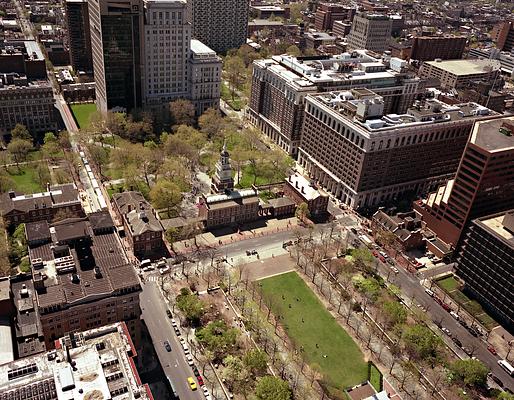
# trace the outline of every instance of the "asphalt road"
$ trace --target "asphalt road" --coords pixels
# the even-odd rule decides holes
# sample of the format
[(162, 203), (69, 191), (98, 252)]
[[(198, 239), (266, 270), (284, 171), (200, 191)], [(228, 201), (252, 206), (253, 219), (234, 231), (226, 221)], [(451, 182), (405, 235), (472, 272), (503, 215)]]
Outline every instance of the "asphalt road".
[[(192, 391), (187, 381), (187, 377), (195, 377), (190, 367), (187, 363), (183, 350), (173, 330), (169, 319), (166, 314), (166, 308), (165, 301), (156, 283), (154, 282), (148, 282), (143, 285), (143, 290), (140, 296), (140, 305), (142, 309), (142, 315), (152, 339), (155, 350), (165, 374), (171, 379), (180, 399), (195, 400), (205, 399), (199, 385), (197, 391)], [(163, 343), (166, 339), (169, 343), (173, 351), (169, 352), (164, 348)]]

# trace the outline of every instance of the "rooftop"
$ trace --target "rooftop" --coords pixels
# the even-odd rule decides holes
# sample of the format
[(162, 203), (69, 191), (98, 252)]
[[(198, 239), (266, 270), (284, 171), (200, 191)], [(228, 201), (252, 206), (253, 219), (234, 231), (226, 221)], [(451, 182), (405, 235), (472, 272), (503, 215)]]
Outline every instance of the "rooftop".
[[(109, 297), (116, 294), (120, 289), (139, 290), (139, 281), (132, 266), (127, 261), (116, 234), (111, 231), (100, 233), (95, 233), (89, 220), (85, 218), (74, 218), (65, 220), (51, 226), (46, 225), (50, 235), (42, 227), (37, 236), (46, 240), (29, 245), (29, 257), (33, 266), (33, 280), (38, 283), (35, 298), (39, 307), (43, 308), (53, 306), (66, 307), (85, 302), (91, 299), (101, 297)], [(35, 224), (26, 224), (27, 237)]]
[(200, 41), (195, 39), (191, 39), (190, 46), (191, 51), (196, 54), (201, 54), (216, 55), (216, 53), (206, 45)]
[(132, 191), (128, 191), (126, 192), (118, 193), (113, 196), (113, 200), (122, 214), (130, 228), (132, 235), (139, 235), (148, 232), (162, 232), (163, 230), (162, 225), (155, 215), (152, 207), (146, 200), (140, 192)]
[(71, 183), (68, 184), (58, 185), (50, 187), (44, 192), (32, 194), (18, 194), (14, 192), (5, 193), (0, 196), (0, 213), (3, 215), (7, 214), (15, 210), (25, 212), (40, 208), (52, 208), (52, 207), (68, 203), (76, 203), (80, 204), (79, 193), (75, 184)]
[(316, 199), (322, 195), (319, 190), (312, 186), (311, 182), (300, 174), (296, 174), (288, 176), (287, 183), (293, 188), (304, 198), (308, 201)]
[(470, 142), (490, 152), (496, 152), (510, 150), (514, 150), (514, 117), (506, 117), (497, 119), (475, 122), (471, 136)]
[(258, 60), (254, 62), (258, 67), (269, 70), (297, 89), (308, 88), (317, 91), (317, 85), (338, 85), (346, 82), (353, 87), (363, 81), (376, 80), (382, 85), (389, 86), (397, 86), (396, 79), (399, 73), (392, 70), (378, 58), (372, 56), (365, 50), (356, 50), (352, 52), (334, 55), (305, 57), (295, 57), (287, 55), (274, 56), (270, 59)]
[(491, 216), (487, 216), (474, 221), (476, 223), (484, 227), (495, 236), (504, 240), (508, 242), (510, 246), (514, 249), (514, 209), (512, 210)]
[(487, 73), (495, 70), (499, 70), (501, 66), (500, 62), (496, 60), (490, 60), (478, 59), (474, 60), (466, 59), (461, 60), (430, 61), (425, 63), (459, 76), (462, 76)]
[(0, 400), (22, 399), (27, 400), (59, 400), (64, 399), (87, 400), (98, 400), (115, 398), (120, 400), (145, 399), (152, 399), (149, 388), (142, 384), (132, 359), (136, 354), (124, 322), (114, 324), (76, 334), (60, 339), (53, 351), (17, 360), (0, 366)]
[(450, 105), (435, 99), (428, 99), (423, 102), (418, 101), (404, 114), (384, 114), (382, 97), (375, 94), (368, 89), (366, 94), (362, 89), (357, 90), (335, 91), (311, 95), (308, 98), (316, 104), (321, 104), (331, 109), (340, 116), (360, 128), (361, 133), (366, 136), (372, 133), (395, 131), (404, 128), (411, 128), (466, 119), (474, 119), (484, 116), (497, 115), (497, 113), (483, 106), (472, 102)]

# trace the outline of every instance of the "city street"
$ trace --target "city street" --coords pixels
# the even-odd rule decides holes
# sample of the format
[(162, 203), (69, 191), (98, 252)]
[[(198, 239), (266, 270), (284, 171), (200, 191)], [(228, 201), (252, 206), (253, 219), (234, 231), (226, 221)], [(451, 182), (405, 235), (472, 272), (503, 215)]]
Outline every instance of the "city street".
[[(142, 315), (152, 339), (155, 350), (165, 374), (171, 379), (180, 399), (189, 399), (194, 400), (205, 399), (199, 385), (198, 390), (192, 391), (187, 381), (187, 377), (195, 377), (190, 367), (187, 363), (183, 350), (173, 330), (169, 319), (166, 314), (166, 304), (158, 286), (155, 282), (149, 282), (143, 285), (143, 291), (140, 295), (140, 303), (142, 310)], [(172, 351), (168, 352), (164, 347), (163, 343), (166, 339), (170, 344)]]

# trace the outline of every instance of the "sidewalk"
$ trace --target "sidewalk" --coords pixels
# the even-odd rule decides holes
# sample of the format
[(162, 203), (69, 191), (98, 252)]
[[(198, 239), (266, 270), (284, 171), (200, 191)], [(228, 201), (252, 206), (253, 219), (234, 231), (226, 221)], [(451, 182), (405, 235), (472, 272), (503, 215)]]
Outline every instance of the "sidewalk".
[[(235, 232), (222, 234), (228, 230), (220, 230), (211, 232), (207, 232), (196, 236), (196, 245), (200, 248), (213, 248), (239, 241), (267, 235), (282, 231), (292, 230), (298, 226), (298, 222), (296, 217), (293, 217), (285, 219), (270, 219), (265, 222), (265, 226), (258, 226), (253, 229), (245, 229), (238, 232), (240, 233)], [(196, 250), (195, 241), (194, 238), (177, 242), (173, 244), (174, 251), (178, 254), (188, 253)]]

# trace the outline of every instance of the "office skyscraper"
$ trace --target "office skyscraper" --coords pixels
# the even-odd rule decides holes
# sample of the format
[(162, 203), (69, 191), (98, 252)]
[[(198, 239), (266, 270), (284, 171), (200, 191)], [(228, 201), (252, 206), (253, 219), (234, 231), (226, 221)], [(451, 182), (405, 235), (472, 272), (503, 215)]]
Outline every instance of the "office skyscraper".
[(141, 86), (142, 76), (142, 55), (141, 36), (143, 32), (143, 0), (89, 0), (90, 25), (94, 72), (96, 85), (96, 94), (97, 106), (100, 111), (119, 108), (129, 111), (134, 108), (142, 106), (142, 90)]
[(143, 85), (143, 97), (145, 106), (151, 106), (165, 105), (174, 99), (188, 97), (188, 59), (190, 50), (191, 32), (191, 26), (186, 0), (146, 0), (145, 7), (144, 46), (143, 44), (145, 78)]
[(193, 27), (193, 36), (199, 40), (217, 53), (225, 53), (230, 49), (239, 47), (245, 43), (247, 35), (248, 13), (249, 4), (248, 0), (191, 0)]
[(365, 49), (381, 53), (387, 50), (391, 36), (392, 22), (389, 16), (378, 14), (363, 14), (354, 16), (352, 27), (348, 37), (348, 50)]
[(68, 31), (68, 36), (71, 64), (76, 71), (92, 72), (93, 68), (90, 31), (88, 5), (87, 0), (66, 0), (65, 4), (66, 12), (66, 19)]

